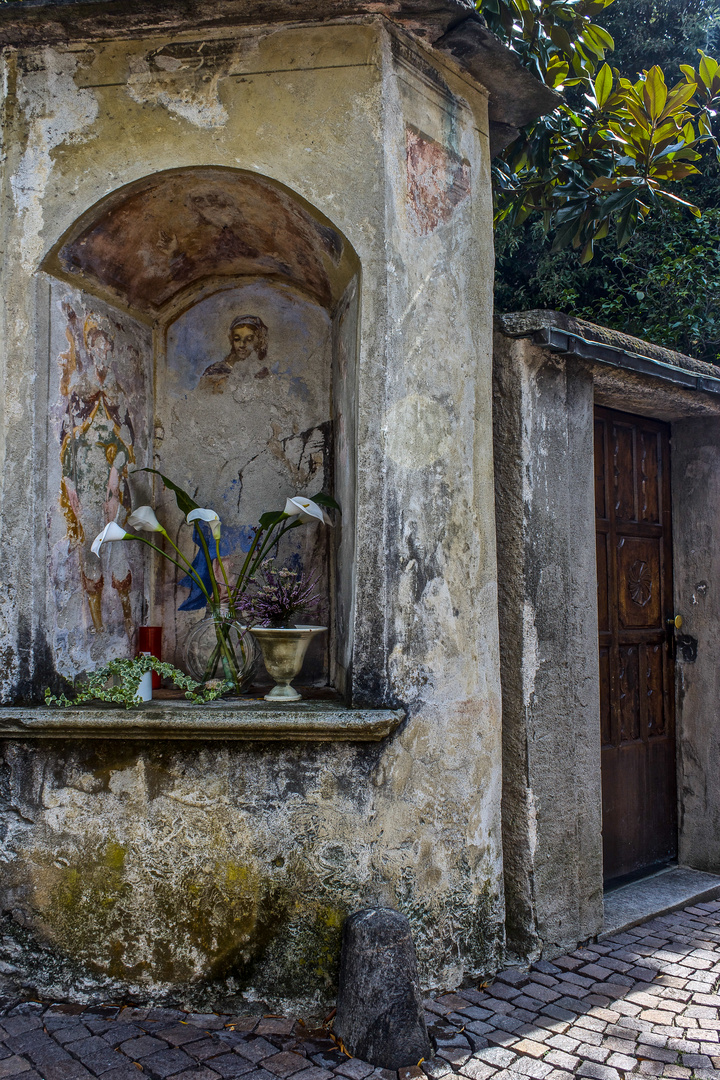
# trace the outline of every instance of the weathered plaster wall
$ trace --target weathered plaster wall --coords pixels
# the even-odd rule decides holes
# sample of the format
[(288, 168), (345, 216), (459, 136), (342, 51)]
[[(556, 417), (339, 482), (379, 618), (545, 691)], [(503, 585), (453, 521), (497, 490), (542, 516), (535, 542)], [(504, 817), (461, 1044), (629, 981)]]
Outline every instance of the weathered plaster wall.
[[(414, 747), (402, 750), (404, 769), (393, 768), (383, 748), (322, 747), (144, 747), (80, 744), (39, 748), (6, 744), (3, 749), (3, 906), (5, 914), (3, 958), (34, 985), (59, 996), (97, 989), (159, 998), (169, 991), (184, 1001), (217, 1001), (241, 992), (268, 1001), (317, 999), (331, 992), (337, 964), (340, 927), (345, 914), (364, 903), (396, 905), (411, 915), (425, 983), (443, 985), (442, 955), (491, 965), (494, 945), (486, 939), (494, 904), (489, 888), (468, 898), (465, 882), (452, 871), (449, 851), (432, 860), (427, 835), (417, 828), (416, 798), (405, 778), (423, 763)], [(22, 940), (21, 927), (54, 946), (53, 958), (37, 968), (12, 954), (12, 940)], [(463, 754), (451, 751), (450, 766), (461, 771)], [(453, 839), (462, 841), (462, 828), (457, 822)], [(88, 981), (76, 981), (79, 967)]]
[(520, 956), (555, 953), (598, 932), (602, 925), (602, 873), (599, 706), (593, 477), (593, 377), (523, 339), (512, 339), (498, 332), (495, 339), (494, 411), (503, 714), (503, 831), (508, 943)]
[[(342, 916), (349, 910), (375, 901), (398, 906), (411, 916), (426, 985), (449, 985), (494, 967), (502, 951), (504, 919), (500, 825), (500, 728), (491, 429), (491, 215), (485, 96), (453, 70), (432, 64), (381, 20), (358, 24), (224, 31), (224, 38), (89, 42), (87, 46), (9, 53), (5, 58), (4, 238), (2, 375), (4, 479), (1, 580), (14, 582), (2, 610), (8, 651), (2, 674), (4, 701), (31, 690), (33, 626), (37, 659), (46, 656), (46, 626), (36, 609), (32, 560), (44, 561), (46, 548), (26, 542), (39, 531), (35, 491), (48, 404), (39, 388), (47, 376), (48, 279), (37, 273), (39, 262), (103, 196), (159, 170), (217, 166), (249, 170), (281, 182), (330, 220), (352, 245), (362, 267), (357, 307), (332, 297), (336, 356), (333, 388), (343, 392), (337, 444), (349, 453), (334, 465), (337, 491), (351, 503), (338, 533), (344, 635), (338, 664), (347, 693), (358, 702), (405, 704), (409, 718), (391, 740), (378, 747), (182, 747), (4, 744), (3, 904), (14, 980), (68, 989), (74, 964), (84, 969), (88, 994), (109, 976), (147, 996), (202, 994), (203, 980), (232, 978), (209, 995), (244, 990), (274, 999), (318, 997), (331, 987)], [(47, 944), (55, 959), (32, 961), (38, 942)], [(48, 677), (35, 659), (36, 687)]]
[(688, 664), (678, 652), (676, 692), (678, 745), (679, 833), (679, 862), (711, 873), (720, 871), (720, 651), (719, 641), (720, 619), (720, 417), (675, 420), (671, 429), (675, 606), (684, 619), (682, 633), (697, 639), (697, 661)]

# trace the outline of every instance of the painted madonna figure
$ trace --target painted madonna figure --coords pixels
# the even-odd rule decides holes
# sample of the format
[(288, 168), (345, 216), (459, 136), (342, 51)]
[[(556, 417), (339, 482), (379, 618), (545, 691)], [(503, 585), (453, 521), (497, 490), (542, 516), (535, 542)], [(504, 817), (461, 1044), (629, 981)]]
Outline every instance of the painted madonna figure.
[(242, 315), (234, 319), (229, 330), (230, 351), (224, 359), (213, 364), (204, 371), (202, 381), (207, 382), (215, 393), (221, 393), (235, 365), (239, 362), (247, 362), (254, 353), (258, 362), (262, 363), (267, 355), (268, 343), (268, 328), (261, 318), (251, 315)]

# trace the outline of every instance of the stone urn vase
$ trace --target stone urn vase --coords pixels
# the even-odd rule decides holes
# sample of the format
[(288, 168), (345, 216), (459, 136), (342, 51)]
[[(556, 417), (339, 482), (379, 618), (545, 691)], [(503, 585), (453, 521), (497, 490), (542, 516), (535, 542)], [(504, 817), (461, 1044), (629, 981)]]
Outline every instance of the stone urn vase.
[(276, 684), (265, 697), (266, 701), (285, 703), (301, 700), (301, 696), (290, 684), (299, 674), (302, 668), (308, 646), (314, 637), (326, 631), (327, 627), (298, 625), (293, 627), (253, 627), (250, 631), (259, 644), (267, 671)]

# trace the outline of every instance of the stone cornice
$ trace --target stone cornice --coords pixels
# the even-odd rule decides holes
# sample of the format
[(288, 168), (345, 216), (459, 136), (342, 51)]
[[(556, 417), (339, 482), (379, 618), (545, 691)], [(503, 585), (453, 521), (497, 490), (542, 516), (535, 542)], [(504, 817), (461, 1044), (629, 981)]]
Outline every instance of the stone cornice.
[(36, 708), (0, 707), (0, 739), (69, 739), (237, 741), (330, 741), (378, 742), (395, 730), (404, 718), (405, 712), (387, 709), (348, 708), (334, 703), (311, 701), (285, 706), (251, 700), (213, 703), (201, 706), (179, 701), (168, 702), (156, 701), (147, 706), (129, 710), (120, 707)]

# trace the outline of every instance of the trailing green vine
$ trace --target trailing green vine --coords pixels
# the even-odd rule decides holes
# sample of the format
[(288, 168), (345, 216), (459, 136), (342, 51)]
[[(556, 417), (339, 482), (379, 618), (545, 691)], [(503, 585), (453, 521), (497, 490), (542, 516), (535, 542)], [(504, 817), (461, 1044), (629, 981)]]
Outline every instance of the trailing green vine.
[(45, 691), (46, 704), (66, 708), (96, 700), (124, 705), (127, 709), (145, 704), (138, 697), (138, 686), (143, 675), (151, 670), (172, 681), (174, 685), (185, 692), (185, 697), (193, 703), (202, 704), (215, 700), (232, 688), (232, 683), (226, 680), (210, 687), (196, 681), (169, 663), (165, 663), (152, 656), (142, 656), (138, 657), (117, 659), (98, 669), (81, 677), (81, 681), (73, 685), (77, 695), (72, 699), (63, 694), (53, 695), (48, 687)]

